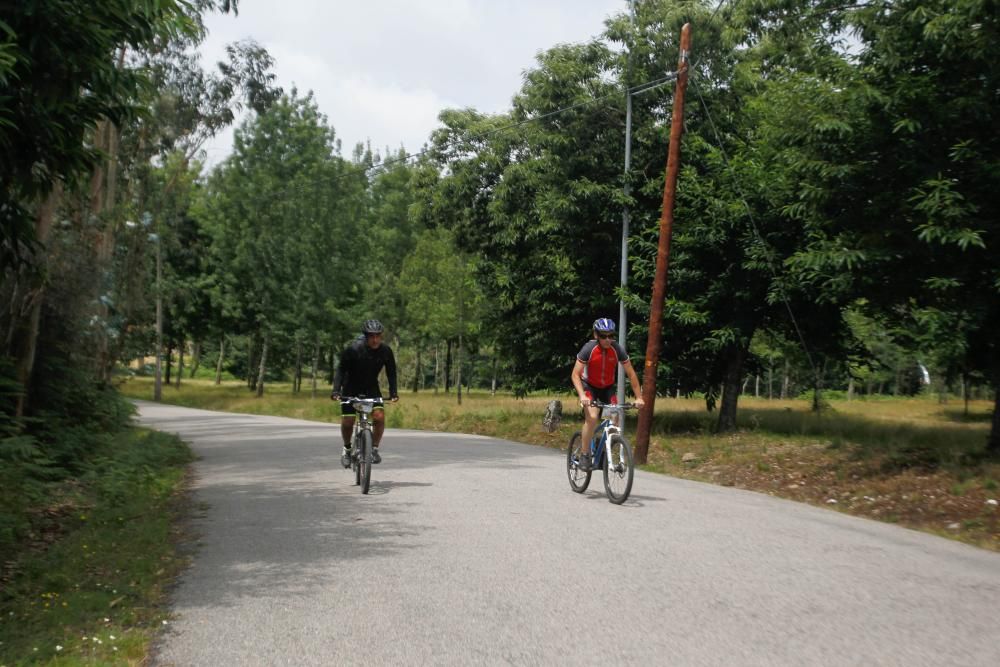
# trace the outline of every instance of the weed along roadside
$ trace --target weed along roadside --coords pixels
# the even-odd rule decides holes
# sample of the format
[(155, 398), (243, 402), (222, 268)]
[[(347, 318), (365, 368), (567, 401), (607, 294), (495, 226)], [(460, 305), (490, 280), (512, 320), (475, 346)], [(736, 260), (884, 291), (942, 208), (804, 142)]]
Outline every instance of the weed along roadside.
[[(931, 399), (835, 400), (820, 414), (811, 413), (808, 402), (746, 398), (741, 399), (740, 431), (722, 435), (712, 433), (715, 415), (706, 411), (700, 399), (664, 399), (657, 404), (647, 470), (673, 476), (752, 490), (929, 532), (1000, 552), (1000, 464), (981, 460), (992, 403), (972, 402), (968, 416), (958, 407)], [(541, 424), (550, 395), (538, 395), (521, 399), (482, 392), (467, 393), (459, 406), (454, 394), (426, 392), (403, 393), (401, 401), (386, 410), (389, 427), (479, 434), (561, 449), (579, 426), (580, 416), (564, 395), (563, 423), (551, 434)], [(253, 398), (243, 383), (215, 384), (188, 380), (180, 389), (164, 386), (164, 402), (206, 409), (282, 416), (328, 422), (336, 421), (336, 411), (324, 395), (312, 400), (308, 392), (294, 394), (289, 384), (272, 383), (265, 398)], [(153, 385), (147, 378), (133, 378), (121, 390), (131, 398), (150, 399)], [(630, 438), (636, 430), (632, 420), (625, 430)]]
[[(169, 622), (164, 592), (186, 561), (178, 552), (180, 517), (184, 514), (187, 471), (192, 458), (189, 448), (174, 436), (132, 427), (113, 438), (81, 477), (50, 487), (24, 509), (26, 520), (23, 538), (2, 557), (0, 576), (0, 665), (30, 664), (145, 664), (152, 639)], [(8, 524), (18, 517), (0, 516)]]

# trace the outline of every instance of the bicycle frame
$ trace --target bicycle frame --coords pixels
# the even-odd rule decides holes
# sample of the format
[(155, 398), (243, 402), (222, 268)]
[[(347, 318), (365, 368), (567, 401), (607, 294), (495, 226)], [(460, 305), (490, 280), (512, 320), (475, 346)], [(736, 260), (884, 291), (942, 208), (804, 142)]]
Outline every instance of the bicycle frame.
[(609, 405), (603, 405), (601, 408), (601, 416), (602, 420), (595, 429), (595, 434), (590, 444), (593, 457), (593, 469), (600, 469), (606, 449), (611, 437), (621, 433), (621, 429), (608, 413), (618, 413), (620, 419), (624, 419), (624, 414), (625, 406)]
[[(376, 404), (380, 399), (370, 399), (364, 398), (344, 397), (343, 400), (350, 403), (357, 413), (357, 418), (355, 419), (354, 430), (352, 438), (352, 444), (354, 443), (362, 430), (372, 430), (372, 423), (369, 417), (373, 411)], [(355, 459), (357, 456), (357, 448), (353, 448), (352, 455)]]

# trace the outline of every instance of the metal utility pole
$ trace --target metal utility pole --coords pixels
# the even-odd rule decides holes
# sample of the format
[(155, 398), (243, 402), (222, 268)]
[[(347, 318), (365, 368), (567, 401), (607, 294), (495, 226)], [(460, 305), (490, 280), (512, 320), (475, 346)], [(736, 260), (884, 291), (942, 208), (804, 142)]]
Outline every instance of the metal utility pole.
[[(628, 241), (630, 222), (630, 213), (627, 203), (623, 210), (622, 225), (621, 262), (620, 283), (622, 294), (619, 312), (619, 325), (620, 343), (626, 350), (627, 318), (625, 300), (624, 296), (627, 284), (628, 270)], [(632, 91), (626, 88), (626, 117), (624, 171), (626, 181), (624, 185), (624, 195), (629, 196), (631, 188), (628, 181), (631, 159)], [(617, 396), (619, 404), (625, 403), (625, 380), (624, 373), (618, 373)], [(634, 0), (630, 0), (630, 14), (633, 27), (635, 22), (635, 5)], [(626, 77), (628, 85), (632, 82)]]
[(687, 83), (690, 46), (690, 24), (685, 24), (681, 31), (680, 54), (677, 71), (677, 81), (673, 107), (668, 156), (653, 291), (651, 302), (649, 326), (642, 387), (644, 406), (639, 414), (635, 452), (635, 459), (638, 464), (646, 464), (656, 392), (656, 379), (661, 343), (662, 314), (665, 297), (667, 272), (674, 213), (674, 205), (680, 158), (680, 143), (683, 130), (684, 97)]

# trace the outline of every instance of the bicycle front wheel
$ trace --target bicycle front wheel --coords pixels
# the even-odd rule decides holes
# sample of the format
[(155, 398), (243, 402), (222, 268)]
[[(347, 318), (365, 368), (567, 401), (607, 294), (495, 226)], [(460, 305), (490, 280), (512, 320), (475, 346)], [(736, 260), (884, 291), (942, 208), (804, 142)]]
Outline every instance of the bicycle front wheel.
[(354, 472), (354, 485), (361, 485), (361, 466), (360, 462), (361, 442), (360, 434), (355, 434), (355, 435), (352, 441), (351, 464)]
[(372, 433), (365, 429), (361, 434), (361, 449), (359, 453), (359, 466), (361, 490), (363, 494), (367, 494), (370, 486), (373, 444), (372, 439)]
[(567, 454), (567, 473), (570, 485), (572, 490), (577, 493), (583, 493), (587, 488), (591, 480), (591, 470), (580, 470), (578, 462), (581, 451), (582, 433), (577, 431), (570, 439)]
[(621, 505), (629, 496), (633, 481), (634, 468), (633, 459), (630, 447), (621, 435), (613, 435), (610, 439), (604, 459), (604, 479), (606, 494), (610, 502)]

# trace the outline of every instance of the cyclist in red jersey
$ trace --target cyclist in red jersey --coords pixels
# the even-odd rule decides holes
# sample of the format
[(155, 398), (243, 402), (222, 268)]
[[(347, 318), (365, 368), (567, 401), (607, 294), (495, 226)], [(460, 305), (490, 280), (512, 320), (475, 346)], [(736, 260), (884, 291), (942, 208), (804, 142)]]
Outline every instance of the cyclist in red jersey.
[(599, 409), (589, 406), (590, 401), (595, 400), (604, 403), (617, 403), (616, 388), (618, 364), (622, 365), (628, 377), (635, 399), (636, 406), (644, 406), (637, 375), (624, 348), (615, 341), (615, 322), (608, 318), (599, 318), (593, 324), (593, 339), (587, 342), (577, 355), (571, 378), (584, 410), (585, 422), (582, 432), (583, 449), (581, 453), (580, 468), (589, 469), (591, 464), (590, 443), (599, 419)]

